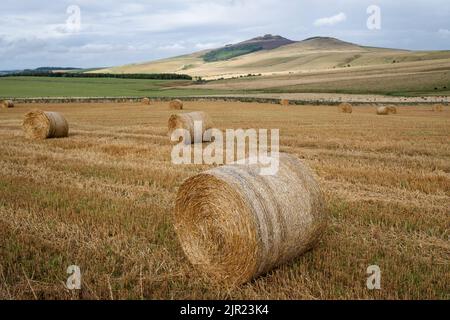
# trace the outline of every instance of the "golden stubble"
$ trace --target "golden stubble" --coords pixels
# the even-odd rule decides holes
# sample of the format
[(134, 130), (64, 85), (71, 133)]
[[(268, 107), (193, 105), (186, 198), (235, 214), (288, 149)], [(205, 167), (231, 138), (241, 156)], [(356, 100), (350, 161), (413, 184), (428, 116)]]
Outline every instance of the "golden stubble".
[[(166, 102), (156, 102), (149, 106), (141, 104), (16, 104), (15, 108), (0, 110), (0, 298), (123, 299), (129, 298), (164, 299), (266, 299), (372, 299), (443, 299), (448, 298), (450, 171), (450, 111), (447, 107), (441, 112), (433, 112), (430, 106), (397, 107), (399, 113), (386, 117), (376, 116), (374, 107), (353, 105), (353, 114), (341, 114), (332, 106), (290, 106), (282, 109), (279, 105), (201, 101), (185, 103), (184, 112), (205, 111), (210, 115), (217, 128), (280, 128), (281, 151), (300, 157), (317, 173), (330, 215), (329, 229), (317, 247), (303, 256), (242, 286), (226, 287), (210, 284), (186, 259), (174, 231), (172, 214), (178, 189), (184, 180), (213, 167), (202, 165), (175, 166), (170, 162), (171, 145), (167, 135), (167, 122), (172, 112)], [(30, 141), (24, 138), (21, 125), (24, 114), (35, 108), (63, 113), (71, 127), (69, 138)], [(67, 267), (73, 264), (80, 265), (83, 277), (82, 291), (76, 294), (64, 289)], [(382, 290), (375, 292), (366, 289), (366, 267), (374, 263), (382, 268)]]

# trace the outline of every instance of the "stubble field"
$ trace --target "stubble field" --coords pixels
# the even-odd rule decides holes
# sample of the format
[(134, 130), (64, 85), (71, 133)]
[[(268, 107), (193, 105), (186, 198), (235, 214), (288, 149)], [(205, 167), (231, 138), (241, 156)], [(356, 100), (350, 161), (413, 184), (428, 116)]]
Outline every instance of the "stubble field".
[[(171, 215), (177, 190), (183, 180), (208, 168), (208, 166), (175, 166), (170, 161), (171, 146), (167, 136), (167, 120), (172, 113), (164, 102), (148, 106), (137, 104), (84, 104), (18, 105), (13, 109), (0, 111), (0, 298), (9, 299), (208, 299), (221, 298), (244, 299), (436, 299), (450, 299), (450, 247), (449, 238), (450, 216), (450, 109), (440, 113), (432, 112), (429, 106), (399, 107), (399, 115), (375, 116), (374, 108), (368, 106), (354, 107), (354, 114), (340, 114), (333, 106), (289, 106), (199, 101), (186, 103), (186, 111), (207, 111), (218, 128), (280, 128), (281, 151), (292, 153), (305, 160), (316, 172), (326, 199), (330, 220), (328, 230), (317, 248), (260, 278), (240, 287), (228, 288), (208, 283), (188, 262), (184, 256), (173, 229)], [(20, 126), (23, 116), (31, 108), (63, 112), (70, 124), (70, 138), (33, 142), (24, 140)], [(81, 266), (82, 290), (74, 292), (66, 289), (66, 268), (71, 265)], [(366, 288), (366, 270), (369, 265), (379, 265), (382, 273), (381, 290), (371, 291)]]

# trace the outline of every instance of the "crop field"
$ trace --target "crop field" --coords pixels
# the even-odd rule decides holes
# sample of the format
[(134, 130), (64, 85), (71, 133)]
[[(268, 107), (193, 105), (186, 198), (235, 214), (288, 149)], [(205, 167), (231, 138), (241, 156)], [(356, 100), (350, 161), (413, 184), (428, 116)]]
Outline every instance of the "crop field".
[(191, 88), (184, 89), (183, 86), (193, 83), (188, 80), (154, 80), (132, 79), (90, 78), (60, 78), (38, 77), (0, 77), (0, 97), (16, 98), (49, 97), (92, 97), (151, 96), (155, 97), (162, 96), (182, 96), (223, 93), (223, 90), (216, 90), (204, 89), (194, 90)]
[(132, 96), (140, 97), (144, 96), (159, 97), (224, 95), (229, 94), (235, 95), (244, 94), (254, 95), (259, 94), (276, 94), (311, 93), (324, 94), (328, 93), (339, 94), (371, 94), (407, 97), (444, 96), (450, 95), (450, 64), (449, 59), (437, 59), (428, 61), (417, 61), (366, 66), (320, 70), (310, 70), (299, 73), (269, 74), (262, 76), (255, 76), (211, 81), (204, 84), (196, 84), (192, 81), (186, 80), (153, 80), (131, 79), (91, 78), (0, 77), (0, 97), (19, 98), (46, 97), (109, 97)]
[[(167, 121), (172, 112), (166, 103), (158, 102), (149, 106), (138, 103), (118, 104), (18, 104), (15, 108), (0, 110), (0, 262), (0, 299), (327, 299), (450, 299), (450, 143), (450, 108), (435, 113), (426, 105), (398, 107), (398, 115), (377, 116), (373, 106), (354, 106), (354, 114), (340, 114), (335, 106), (285, 106), (264, 104), (198, 101), (185, 103), (185, 111), (207, 111), (219, 129), (256, 128), (280, 128), (280, 150), (301, 157), (316, 173), (325, 198), (330, 222), (324, 237), (316, 248), (300, 257), (242, 286), (228, 287), (209, 283), (185, 258), (173, 229), (172, 212), (178, 188), (185, 179), (210, 167), (203, 165), (174, 165), (171, 161), (171, 145), (167, 136)], [(70, 137), (36, 142), (25, 140), (21, 127), (24, 114), (34, 108), (63, 113), (70, 125)], [(69, 292), (65, 287), (69, 265), (80, 265), (83, 289)], [(381, 290), (368, 291), (366, 270), (371, 264), (381, 267)], [(70, 79), (70, 81), (99, 81), (80, 96), (99, 91), (103, 94), (102, 83), (112, 79)], [(117, 95), (127, 95), (135, 90), (135, 80), (129, 80), (130, 85), (117, 90)], [(0, 79), (0, 84), (9, 81), (8, 92), (14, 93), (14, 79)], [(53, 94), (60, 95), (66, 90), (61, 85)]]
[(325, 70), (320, 70), (298, 73), (267, 75), (269, 76), (221, 80), (208, 83), (194, 88), (222, 90), (251, 90), (263, 93), (331, 93), (358, 94), (377, 94), (393, 96), (431, 96), (435, 95), (446, 96), (450, 95), (450, 64), (448, 59), (400, 63)]

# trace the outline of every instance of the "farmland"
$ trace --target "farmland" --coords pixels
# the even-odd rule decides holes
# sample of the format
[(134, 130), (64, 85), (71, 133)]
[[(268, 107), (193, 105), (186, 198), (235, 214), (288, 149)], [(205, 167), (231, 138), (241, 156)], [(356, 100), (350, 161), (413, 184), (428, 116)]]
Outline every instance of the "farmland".
[[(353, 114), (341, 114), (332, 106), (282, 106), (263, 104), (197, 101), (186, 103), (186, 111), (206, 111), (211, 115), (217, 128), (280, 128), (280, 150), (297, 155), (315, 170), (325, 196), (330, 222), (327, 232), (318, 247), (299, 258), (243, 286), (227, 288), (208, 283), (187, 261), (175, 236), (171, 216), (177, 191), (183, 180), (208, 168), (202, 165), (176, 166), (170, 162), (171, 147), (167, 135), (167, 120), (172, 113), (165, 102), (146, 106), (138, 103), (118, 104), (18, 104), (14, 109), (0, 110), (0, 245), (0, 298), (38, 299), (215, 299), (219, 298), (250, 299), (449, 299), (450, 283), (449, 265), (450, 187), (450, 111), (448, 107), (441, 113), (432, 112), (430, 106), (398, 107), (399, 115), (377, 117), (372, 106), (355, 106)], [(24, 140), (20, 125), (24, 114), (33, 108), (62, 112), (70, 123), (70, 138), (33, 142)], [(66, 270), (71, 265), (81, 266), (83, 290), (75, 292), (65, 290)], [(369, 265), (379, 265), (382, 272), (382, 290), (371, 291), (366, 288), (366, 270)], [(82, 82), (83, 93), (105, 93), (102, 83), (114, 80), (99, 79), (85, 87), (85, 79), (69, 79)], [(129, 85), (116, 87), (119, 96), (147, 86), (132, 80), (118, 80)], [(60, 95), (67, 87), (56, 85), (54, 95)], [(13, 85), (9, 84), (8, 93), (17, 94)], [(159, 87), (159, 83), (150, 82), (149, 86)], [(44, 89), (40, 83), (32, 90)]]
[(231, 79), (216, 80), (201, 84), (186, 80), (165, 80), (73, 78), (27, 77), (12, 77), (0, 78), (0, 97), (18, 98), (47, 97), (111, 97), (128, 96), (141, 97), (145, 96), (158, 97), (226, 95), (251, 95), (270, 94), (274, 95), (303, 93), (332, 94), (347, 94), (382, 95), (392, 97), (399, 97), (450, 96), (450, 64), (449, 59), (433, 59), (435, 60), (405, 62), (401, 63), (364, 66), (326, 70), (313, 70), (297, 73), (239, 77)]
[(0, 97), (5, 97), (14, 98), (21, 97), (25, 98), (30, 97), (92, 97), (149, 96), (175, 96), (180, 95), (187, 96), (197, 94), (212, 94), (224, 92), (224, 90), (219, 90), (203, 89), (195, 90), (188, 88), (184, 89), (183, 87), (193, 82), (186, 80), (152, 80), (96, 78), (92, 79), (88, 78), (60, 78), (38, 77), (6, 77), (0, 79)]
[(423, 96), (450, 95), (450, 61), (446, 60), (438, 60), (400, 63), (342, 69), (324, 70), (319, 70), (300, 73), (280, 74), (239, 79), (228, 79), (211, 82), (194, 88), (225, 90), (250, 90), (261, 93), (329, 93), (352, 94), (376, 94), (394, 96)]

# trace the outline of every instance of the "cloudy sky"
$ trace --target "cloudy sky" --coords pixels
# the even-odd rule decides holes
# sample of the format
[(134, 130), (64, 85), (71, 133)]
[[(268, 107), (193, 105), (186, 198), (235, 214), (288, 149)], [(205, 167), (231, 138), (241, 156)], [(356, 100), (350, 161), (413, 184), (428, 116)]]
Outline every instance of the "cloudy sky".
[[(151, 60), (183, 54), (233, 43), (269, 33), (278, 34), (294, 40), (300, 40), (313, 36), (330, 36), (365, 45), (423, 50), (437, 50), (450, 49), (450, 0), (281, 0), (122, 0), (58, 0), (0, 0), (0, 70), (31, 68), (42, 66), (64, 66), (87, 67), (110, 66)], [(377, 5), (381, 10), (381, 30), (370, 30), (367, 26), (368, 15), (367, 10), (370, 5)]]

